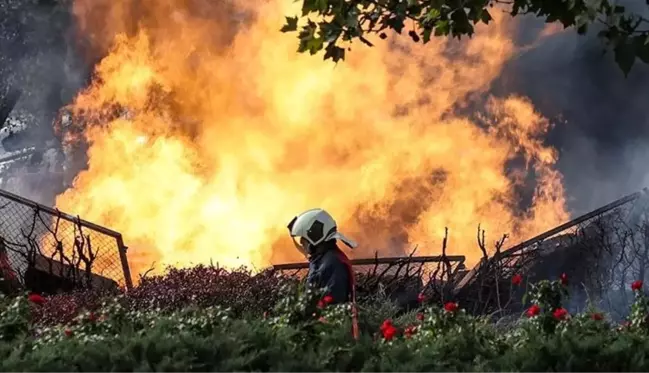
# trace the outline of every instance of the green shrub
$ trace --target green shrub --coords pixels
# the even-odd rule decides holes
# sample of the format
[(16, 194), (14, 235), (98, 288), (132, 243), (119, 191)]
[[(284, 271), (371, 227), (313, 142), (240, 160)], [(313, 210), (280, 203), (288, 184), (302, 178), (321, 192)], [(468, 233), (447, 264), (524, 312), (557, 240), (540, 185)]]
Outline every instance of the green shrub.
[(351, 305), (331, 305), (323, 292), (296, 284), (278, 286), (279, 302), (263, 316), (250, 314), (243, 315), (235, 310), (212, 305), (195, 304), (167, 310), (149, 307), (136, 309), (125, 295), (107, 299), (92, 310), (81, 311), (68, 321), (53, 325), (36, 324), (33, 317), (49, 305), (34, 297), (31, 302), (25, 297), (0, 299), (0, 371), (339, 371), (649, 371), (649, 300), (642, 291), (642, 283), (633, 283), (635, 298), (628, 322), (622, 325), (615, 325), (594, 309), (578, 315), (570, 315), (562, 306), (568, 295), (561, 280), (535, 283), (527, 295), (531, 307), (521, 318), (504, 326), (493, 323), (488, 318), (469, 315), (457, 303), (449, 302), (442, 307), (424, 305), (417, 311), (394, 318), (397, 313), (393, 305), (379, 298), (365, 304), (360, 310), (361, 336), (356, 341), (351, 334)]

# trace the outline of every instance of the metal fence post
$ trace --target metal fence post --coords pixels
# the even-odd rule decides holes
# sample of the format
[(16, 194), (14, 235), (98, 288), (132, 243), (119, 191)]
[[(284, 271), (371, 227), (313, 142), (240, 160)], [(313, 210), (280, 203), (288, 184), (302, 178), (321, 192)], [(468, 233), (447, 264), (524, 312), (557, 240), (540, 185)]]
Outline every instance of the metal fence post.
[(124, 277), (125, 285), (127, 290), (131, 290), (133, 287), (132, 279), (127, 257), (127, 248), (124, 243), (121, 234), (116, 237), (119, 253), (121, 263)]

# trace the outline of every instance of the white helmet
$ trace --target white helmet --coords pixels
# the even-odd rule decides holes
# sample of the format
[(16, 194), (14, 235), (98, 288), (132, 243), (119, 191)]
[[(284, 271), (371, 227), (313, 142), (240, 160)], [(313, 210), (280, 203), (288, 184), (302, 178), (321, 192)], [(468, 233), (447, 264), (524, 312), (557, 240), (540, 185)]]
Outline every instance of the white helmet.
[(294, 243), (301, 252), (306, 255), (305, 245), (301, 240), (306, 240), (310, 245), (315, 246), (323, 242), (338, 239), (345, 243), (348, 247), (353, 248), (357, 247), (357, 243), (349, 239), (337, 231), (337, 226), (335, 221), (329, 213), (322, 209), (317, 208), (308, 210), (297, 216), (292, 219), (287, 226)]

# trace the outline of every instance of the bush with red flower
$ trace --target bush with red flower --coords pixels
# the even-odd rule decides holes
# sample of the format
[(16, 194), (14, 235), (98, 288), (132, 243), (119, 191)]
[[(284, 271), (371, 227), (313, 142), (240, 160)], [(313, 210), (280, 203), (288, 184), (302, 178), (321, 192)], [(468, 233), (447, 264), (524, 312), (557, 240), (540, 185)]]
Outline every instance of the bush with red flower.
[(582, 370), (641, 371), (649, 370), (649, 352), (647, 320), (649, 304), (639, 283), (628, 284), (635, 297), (627, 327), (618, 328), (607, 315), (591, 307), (582, 313), (570, 313), (566, 306), (568, 278), (560, 276), (554, 281), (542, 281), (529, 287), (529, 306), (518, 320), (499, 320), (471, 315), (462, 308), (462, 301), (453, 299), (438, 303), (432, 300), (410, 313), (400, 315), (388, 299), (380, 298), (359, 305), (361, 336), (358, 341), (351, 337), (351, 305), (332, 303), (326, 292), (295, 283), (288, 283), (276, 290), (280, 301), (263, 317), (253, 312), (247, 314), (203, 302), (189, 303), (183, 306), (161, 307), (157, 300), (147, 306), (124, 295), (90, 301), (91, 307), (77, 307), (73, 316), (57, 323), (47, 324), (41, 322), (49, 307), (57, 302), (57, 297), (36, 298), (27, 294), (16, 298), (0, 298), (0, 371), (29, 371), (110, 370), (125, 371), (144, 370), (167, 371), (207, 370), (214, 371), (494, 371), (559, 371)]

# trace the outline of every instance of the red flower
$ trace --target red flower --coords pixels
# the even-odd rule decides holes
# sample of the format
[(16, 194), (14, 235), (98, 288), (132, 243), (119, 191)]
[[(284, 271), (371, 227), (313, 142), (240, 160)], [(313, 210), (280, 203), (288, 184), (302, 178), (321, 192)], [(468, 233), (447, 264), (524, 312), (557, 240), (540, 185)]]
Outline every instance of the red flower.
[(562, 285), (566, 286), (568, 283), (568, 278), (566, 274), (564, 273), (563, 272), (560, 276), (560, 281)]
[(591, 314), (591, 319), (596, 321), (600, 321), (603, 320), (603, 315), (600, 313), (595, 313)]
[(523, 279), (521, 274), (516, 274), (512, 277), (511, 281), (513, 285), (517, 286), (521, 284)]
[(456, 312), (458, 309), (458, 304), (454, 302), (447, 302), (444, 306), (445, 311), (452, 313)]
[(67, 337), (71, 337), (73, 334), (73, 333), (70, 329), (66, 329), (65, 328), (64, 333)]
[(39, 305), (43, 305), (45, 302), (45, 298), (38, 294), (31, 294), (28, 296), (28, 300), (33, 303)]
[(417, 299), (418, 302), (421, 303), (425, 302), (426, 298), (424, 294), (423, 293), (419, 293)]
[(557, 308), (553, 313), (553, 317), (558, 320), (564, 320), (566, 319), (568, 315), (568, 311), (564, 308)]
[(631, 289), (634, 291), (639, 291), (642, 289), (643, 285), (643, 281), (641, 280), (635, 280), (631, 285)]
[(326, 307), (327, 305), (332, 303), (334, 299), (333, 298), (331, 295), (327, 295), (322, 298), (322, 299), (318, 301), (317, 306), (317, 307), (321, 309)]
[(392, 321), (391, 319), (386, 319), (382, 324), (380, 328), (381, 331), (383, 331), (383, 330), (393, 326)]
[(392, 340), (397, 333), (398, 331), (395, 327), (391, 326), (390, 327), (382, 331), (383, 336), (385, 340), (389, 341)]
[(319, 322), (327, 324), (325, 323), (329, 323), (328, 322), (326, 318), (321, 316), (318, 320)]
[(415, 326), (408, 326), (404, 331), (404, 336), (407, 338), (413, 337), (411, 336), (415, 334), (417, 330)]
[(398, 330), (399, 329), (395, 328), (391, 323), (381, 330), (383, 335), (384, 339), (388, 341), (392, 340), (395, 335), (397, 334)]
[(531, 318), (539, 314), (541, 310), (541, 309), (538, 305), (534, 304), (526, 311), (526, 315)]
[(416, 316), (417, 320), (422, 321), (424, 320), (424, 314), (420, 312), (419, 314), (418, 312)]

